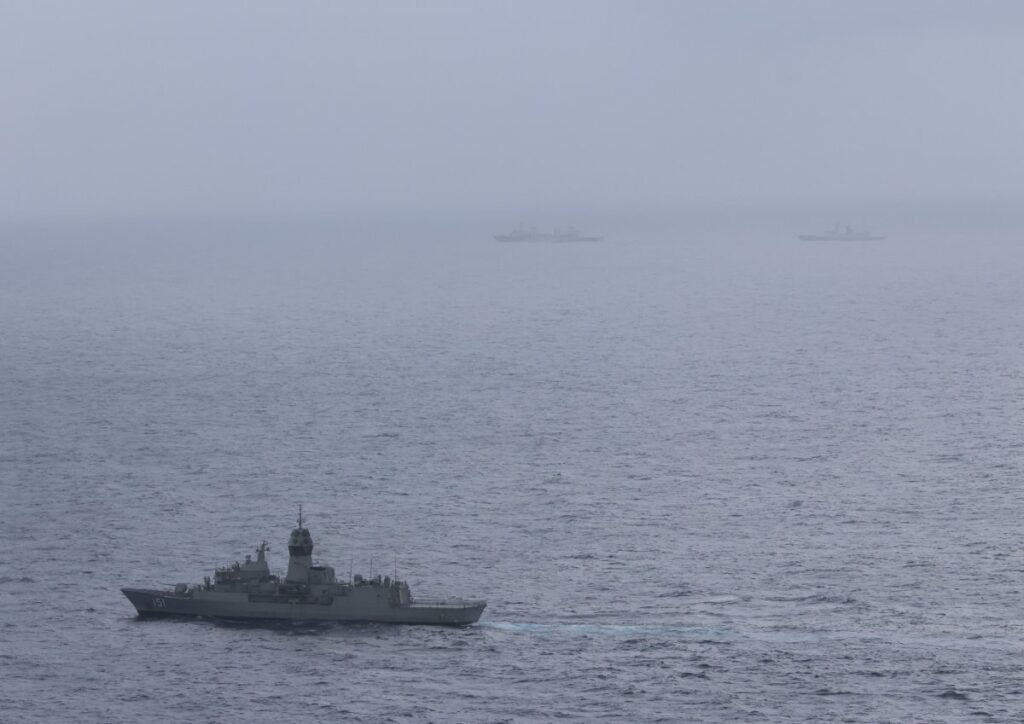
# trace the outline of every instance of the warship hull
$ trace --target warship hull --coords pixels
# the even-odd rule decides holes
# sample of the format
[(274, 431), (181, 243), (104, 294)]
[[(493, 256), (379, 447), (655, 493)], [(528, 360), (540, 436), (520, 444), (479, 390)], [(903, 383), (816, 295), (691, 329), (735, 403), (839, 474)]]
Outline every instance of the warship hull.
[(197, 591), (181, 594), (166, 590), (123, 588), (123, 592), (136, 609), (140, 617), (197, 617), (241, 620), (409, 624), (424, 625), (465, 626), (477, 622), (486, 606), (486, 602), (457, 599), (434, 600), (416, 600), (406, 603), (391, 602), (383, 590), (368, 586), (354, 589), (345, 594), (305, 600), (302, 596), (262, 595), (240, 592)]
[(862, 241), (882, 241), (886, 237), (879, 235), (865, 234), (858, 234), (804, 234), (798, 235), (799, 240), (804, 241), (847, 241), (851, 242)]
[(853, 242), (862, 241), (879, 241), (884, 240), (885, 236), (865, 231), (855, 229), (848, 225), (837, 224), (832, 228), (821, 232), (815, 233), (799, 234), (798, 237), (801, 241), (843, 241)]
[(532, 234), (528, 235), (494, 235), (495, 240), (501, 242), (536, 242), (559, 243), (586, 242), (597, 242), (601, 241), (603, 237), (591, 236), (544, 234)]

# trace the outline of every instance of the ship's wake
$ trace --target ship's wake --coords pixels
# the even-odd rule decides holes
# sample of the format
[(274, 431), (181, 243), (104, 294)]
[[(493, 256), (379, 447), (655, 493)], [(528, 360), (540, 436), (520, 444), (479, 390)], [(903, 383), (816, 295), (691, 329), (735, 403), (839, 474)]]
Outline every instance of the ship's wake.
[(579, 623), (557, 622), (547, 623), (482, 621), (475, 627), (485, 629), (516, 634), (543, 636), (597, 636), (658, 639), (675, 638), (702, 640), (721, 640), (728, 637), (727, 632), (713, 628), (672, 623), (644, 624), (600, 623)]

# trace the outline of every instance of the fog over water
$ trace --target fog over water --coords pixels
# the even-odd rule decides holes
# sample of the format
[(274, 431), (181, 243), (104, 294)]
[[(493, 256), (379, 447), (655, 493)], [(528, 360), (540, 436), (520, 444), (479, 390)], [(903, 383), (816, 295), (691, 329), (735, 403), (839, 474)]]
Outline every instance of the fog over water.
[(270, 2), (84, 3), (46, 1), (6, 3), (0, 31), (0, 77), (6, 110), (0, 117), (0, 218), (273, 213), (424, 209), (528, 211), (552, 206), (674, 208), (691, 204), (838, 203), (1017, 198), (1024, 183), (1024, 98), (1018, 91), (1018, 70), (1024, 62), (1024, 6), (1009, 0), (972, 3), (941, 0), (722, 2), (396, 2), (392, 3)]
[[(1024, 499), (1024, 287), (1022, 37), (1024, 6), (1008, 2), (779, 2), (7, 3), (0, 27), (0, 499), (0, 721), (492, 722), (687, 721), (1009, 722), (1023, 719), (1020, 512)], [(419, 595), (451, 593), (488, 599), (480, 624), (462, 629), (372, 626), (247, 626), (219, 621), (139, 620), (119, 587), (196, 582), (268, 540), (273, 571), (286, 567), (286, 538), (302, 503), (321, 559), (342, 574), (397, 571)], [(541, 228), (577, 226), (601, 243), (499, 243), (492, 237), (521, 223)], [(874, 242), (798, 242), (838, 222), (886, 236)]]

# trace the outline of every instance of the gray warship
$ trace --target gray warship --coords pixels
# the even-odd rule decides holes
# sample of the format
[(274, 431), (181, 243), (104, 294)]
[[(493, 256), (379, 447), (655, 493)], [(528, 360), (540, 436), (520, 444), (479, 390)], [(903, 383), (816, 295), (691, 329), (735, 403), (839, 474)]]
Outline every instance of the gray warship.
[(819, 233), (813, 233), (799, 234), (798, 237), (801, 241), (880, 241), (886, 238), (882, 235), (876, 234), (871, 232), (855, 230), (848, 225), (844, 226), (837, 223), (833, 228)]
[(551, 231), (540, 231), (536, 229), (528, 229), (521, 224), (507, 234), (500, 234), (494, 235), (494, 239), (500, 242), (597, 242), (603, 239), (599, 236), (590, 236), (580, 233), (576, 228), (571, 226), (564, 230), (556, 228)]
[(288, 543), (289, 561), (284, 579), (271, 574), (266, 558), (269, 547), (265, 541), (257, 547), (255, 561), (250, 554), (244, 561), (215, 570), (213, 580), (207, 576), (203, 583), (194, 585), (180, 583), (168, 590), (121, 588), (141, 617), (164, 616), (190, 616), (206, 618), (320, 622), (377, 623), (465, 626), (477, 622), (486, 606), (486, 601), (455, 598), (422, 598), (413, 596), (407, 583), (388, 576), (365, 578), (356, 573), (349, 581), (338, 581), (333, 567), (313, 562), (314, 542), (299, 510), (298, 526), (291, 532)]

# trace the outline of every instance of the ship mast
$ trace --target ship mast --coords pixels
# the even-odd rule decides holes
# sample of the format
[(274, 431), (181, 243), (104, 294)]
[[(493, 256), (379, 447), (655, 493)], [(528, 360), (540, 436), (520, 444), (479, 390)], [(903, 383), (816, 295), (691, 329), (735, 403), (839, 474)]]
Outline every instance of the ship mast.
[(288, 543), (289, 561), (286, 576), (286, 581), (296, 583), (309, 583), (309, 570), (313, 564), (312, 555), (314, 546), (309, 530), (304, 526), (302, 513), (300, 504), (298, 526), (291, 532)]

